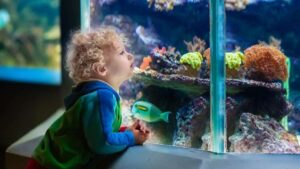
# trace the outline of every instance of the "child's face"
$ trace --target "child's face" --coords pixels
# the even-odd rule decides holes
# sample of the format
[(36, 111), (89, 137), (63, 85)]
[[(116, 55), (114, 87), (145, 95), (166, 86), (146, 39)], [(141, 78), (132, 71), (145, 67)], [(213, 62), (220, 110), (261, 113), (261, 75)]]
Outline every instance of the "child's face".
[(116, 41), (114, 45), (115, 45), (115, 49), (112, 49), (108, 51), (108, 57), (106, 57), (110, 60), (108, 62), (109, 64), (108, 69), (108, 73), (111, 77), (109, 78), (117, 78), (121, 81), (124, 81), (131, 77), (133, 74), (133, 70), (134, 66), (133, 64), (134, 60), (134, 56), (131, 53), (127, 52), (123, 43), (124, 42)]

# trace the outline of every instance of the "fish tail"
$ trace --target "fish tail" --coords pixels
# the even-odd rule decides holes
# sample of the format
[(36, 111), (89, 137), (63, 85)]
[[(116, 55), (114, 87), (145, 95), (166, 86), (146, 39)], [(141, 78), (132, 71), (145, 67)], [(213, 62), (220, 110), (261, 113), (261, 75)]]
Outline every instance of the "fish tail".
[(169, 121), (169, 115), (172, 113), (170, 112), (165, 112), (161, 114), (160, 117), (162, 120), (168, 123)]

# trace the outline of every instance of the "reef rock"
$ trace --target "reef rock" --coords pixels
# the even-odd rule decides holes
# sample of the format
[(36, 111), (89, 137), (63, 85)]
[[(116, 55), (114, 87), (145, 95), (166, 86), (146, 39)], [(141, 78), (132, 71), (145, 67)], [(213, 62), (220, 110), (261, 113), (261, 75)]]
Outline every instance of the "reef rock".
[(231, 143), (230, 151), (235, 152), (258, 153), (300, 153), (300, 146), (297, 139), (294, 135), (287, 132), (275, 119), (268, 117), (264, 117), (256, 115), (249, 113), (243, 113), (240, 118), (239, 124), (237, 132), (233, 135), (228, 138)]
[[(182, 75), (174, 74), (169, 75), (160, 73), (154, 70), (143, 70), (136, 68), (134, 71), (134, 77), (135, 79), (143, 81), (145, 84), (150, 85), (161, 86), (159, 87), (169, 88), (182, 91), (186, 93), (191, 93), (199, 95), (209, 91), (210, 80), (208, 79), (198, 78), (186, 76)], [(253, 80), (237, 79), (226, 79), (227, 93), (236, 93), (243, 90), (251, 88), (261, 88), (266, 89), (277, 92), (283, 92), (282, 84), (278, 82), (267, 83)]]
[(200, 148), (201, 144), (201, 136), (204, 134), (206, 126), (209, 121), (209, 104), (207, 100), (203, 97), (198, 97), (179, 109), (176, 115), (177, 127), (176, 133), (174, 137), (173, 145), (187, 147)]

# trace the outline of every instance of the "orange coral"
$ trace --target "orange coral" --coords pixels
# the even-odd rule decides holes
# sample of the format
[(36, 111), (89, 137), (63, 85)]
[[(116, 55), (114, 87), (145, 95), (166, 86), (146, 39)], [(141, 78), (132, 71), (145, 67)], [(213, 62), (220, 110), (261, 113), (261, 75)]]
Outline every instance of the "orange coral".
[(143, 60), (142, 64), (140, 65), (140, 69), (144, 70), (149, 67), (149, 66), (152, 61), (151, 57), (149, 55), (148, 57), (144, 57)]
[(210, 48), (208, 48), (204, 51), (203, 56), (206, 60), (206, 65), (207, 63), (208, 68), (210, 68)]
[(286, 63), (286, 57), (281, 51), (274, 47), (266, 45), (264, 45), (258, 44), (260, 45), (255, 45), (248, 48), (244, 51), (246, 57), (244, 63), (246, 65), (244, 65), (249, 74), (248, 74), (250, 78), (260, 80), (264, 80), (268, 81), (279, 80), (285, 81), (288, 77), (288, 75)]

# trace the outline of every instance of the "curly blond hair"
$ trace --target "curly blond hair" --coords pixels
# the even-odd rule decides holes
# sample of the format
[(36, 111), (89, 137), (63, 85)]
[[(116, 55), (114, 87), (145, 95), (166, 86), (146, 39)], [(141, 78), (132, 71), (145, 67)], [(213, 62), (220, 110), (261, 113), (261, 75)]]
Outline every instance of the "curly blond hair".
[(104, 55), (104, 50), (111, 49), (116, 49), (115, 42), (117, 41), (125, 43), (126, 41), (125, 37), (121, 34), (117, 33), (115, 29), (111, 27), (105, 27), (95, 30), (91, 30), (87, 32), (78, 31), (74, 33), (69, 43), (68, 48), (66, 62), (66, 68), (69, 73), (70, 78), (76, 83), (79, 83), (83, 81), (89, 80), (93, 76), (95, 68), (100, 66), (101, 68), (105, 65), (107, 60)]

